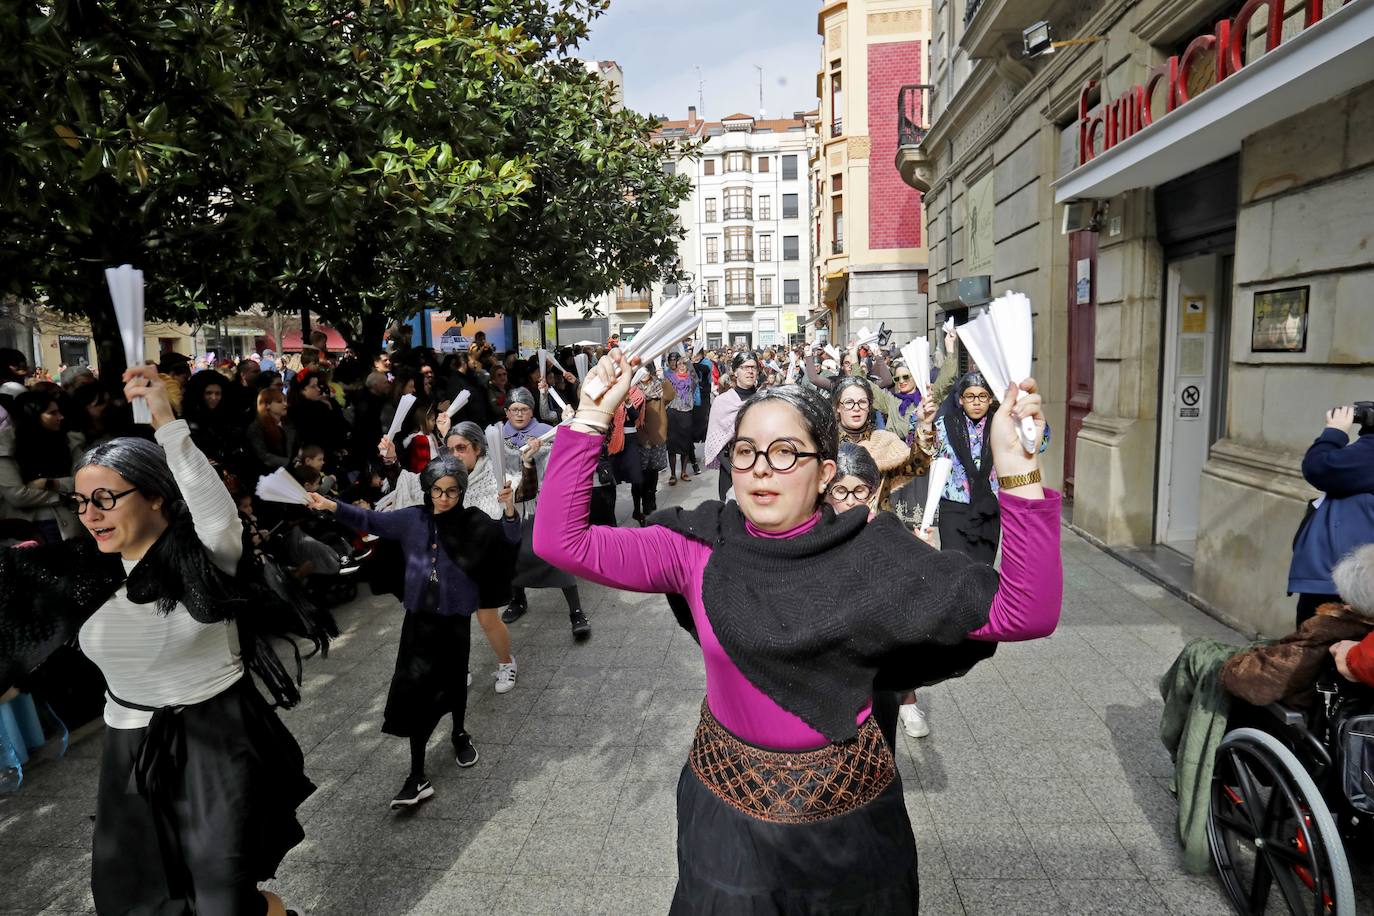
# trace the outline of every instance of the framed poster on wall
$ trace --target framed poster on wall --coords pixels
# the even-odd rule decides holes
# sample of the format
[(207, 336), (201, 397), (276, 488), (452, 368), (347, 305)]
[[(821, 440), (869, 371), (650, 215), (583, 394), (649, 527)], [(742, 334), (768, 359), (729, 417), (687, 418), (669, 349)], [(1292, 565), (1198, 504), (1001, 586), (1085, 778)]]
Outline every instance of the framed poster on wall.
[(1254, 293), (1251, 352), (1305, 352), (1307, 333), (1310, 285), (1290, 288), (1261, 291)]

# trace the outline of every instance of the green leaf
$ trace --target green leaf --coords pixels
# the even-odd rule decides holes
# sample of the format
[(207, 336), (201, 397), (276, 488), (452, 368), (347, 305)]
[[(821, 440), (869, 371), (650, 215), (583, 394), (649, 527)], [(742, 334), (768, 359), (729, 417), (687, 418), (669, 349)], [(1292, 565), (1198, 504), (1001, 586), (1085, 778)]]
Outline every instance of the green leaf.
[(153, 132), (160, 131), (166, 123), (168, 115), (168, 109), (165, 102), (159, 104), (152, 109), (144, 119), (142, 123), (142, 127), (145, 132)]

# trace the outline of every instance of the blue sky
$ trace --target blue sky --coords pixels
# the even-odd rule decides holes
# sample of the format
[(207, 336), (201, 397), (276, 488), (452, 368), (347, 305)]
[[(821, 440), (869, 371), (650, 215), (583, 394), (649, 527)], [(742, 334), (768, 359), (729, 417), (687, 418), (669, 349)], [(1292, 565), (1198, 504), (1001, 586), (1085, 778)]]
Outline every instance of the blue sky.
[(816, 15), (821, 3), (814, 0), (612, 0), (609, 12), (591, 24), (591, 37), (577, 50), (578, 57), (617, 60), (625, 71), (625, 98), (628, 106), (640, 111), (685, 119), (688, 106), (698, 104), (698, 66), (703, 83), (704, 109), (699, 113), (712, 121), (738, 111), (758, 115), (758, 64), (764, 68), (763, 101), (768, 117), (789, 117), (793, 111), (815, 108), (815, 74), (820, 65), (820, 40), (816, 32)]

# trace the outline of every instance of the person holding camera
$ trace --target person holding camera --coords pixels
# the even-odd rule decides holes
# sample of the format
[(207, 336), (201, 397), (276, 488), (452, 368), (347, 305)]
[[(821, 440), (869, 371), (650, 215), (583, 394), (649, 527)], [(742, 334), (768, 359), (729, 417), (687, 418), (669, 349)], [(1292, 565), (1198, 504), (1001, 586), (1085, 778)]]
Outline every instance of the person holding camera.
[[(1326, 413), (1325, 428), (1309, 448), (1301, 464), (1304, 479), (1323, 494), (1311, 504), (1294, 540), (1288, 584), (1288, 594), (1298, 594), (1296, 621), (1298, 625), (1313, 616), (1322, 604), (1340, 601), (1331, 573), (1339, 561), (1356, 548), (1374, 541), (1374, 401), (1360, 401), (1351, 406), (1336, 407)], [(1353, 426), (1359, 431), (1352, 443), (1350, 433)]]

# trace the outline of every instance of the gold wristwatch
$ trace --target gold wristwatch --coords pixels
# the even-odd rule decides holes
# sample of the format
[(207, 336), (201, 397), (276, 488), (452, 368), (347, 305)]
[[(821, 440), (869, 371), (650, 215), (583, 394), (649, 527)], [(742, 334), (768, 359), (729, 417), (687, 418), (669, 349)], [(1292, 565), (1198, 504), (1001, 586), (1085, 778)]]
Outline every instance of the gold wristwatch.
[(1040, 483), (1042, 479), (1040, 470), (1037, 467), (1028, 473), (1016, 475), (1005, 476), (999, 476), (998, 481), (999, 489), (1012, 489), (1032, 484)]

